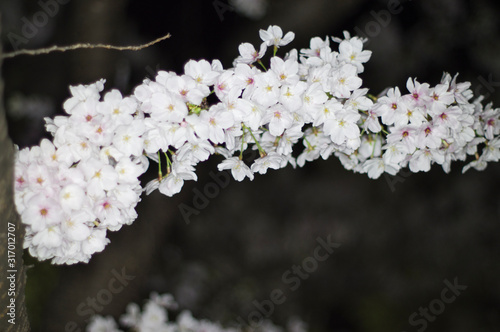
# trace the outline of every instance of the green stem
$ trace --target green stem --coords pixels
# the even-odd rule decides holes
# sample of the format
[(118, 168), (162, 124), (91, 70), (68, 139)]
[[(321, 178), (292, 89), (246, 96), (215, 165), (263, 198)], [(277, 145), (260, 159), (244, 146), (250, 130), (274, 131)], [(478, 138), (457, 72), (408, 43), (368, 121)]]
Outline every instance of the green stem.
[(265, 71), (267, 71), (267, 69), (260, 59), (258, 61), (259, 66), (260, 64), (261, 66), (264, 70)]
[(263, 157), (267, 155), (267, 154), (264, 149), (263, 149), (258, 141), (255, 137), (251, 129), (246, 126), (247, 125), (242, 124), (244, 130), (247, 129), (257, 146), (261, 157)]
[(245, 127), (243, 124), (243, 132), (241, 145), (239, 159), (242, 160), (243, 158), (242, 159), (243, 151), (244, 143), (245, 131)]
[(308, 141), (306, 137), (304, 137), (304, 141), (305, 141), (308, 147), (309, 152), (310, 151), (314, 150), (314, 145), (313, 147), (309, 141)]
[(172, 164), (169, 157), (168, 156), (167, 152), (164, 152), (165, 158), (166, 156), (167, 164), (167, 175), (171, 173), (171, 166)]
[(161, 156), (160, 151), (157, 152), (158, 156), (158, 179), (160, 182), (163, 177), (163, 175), (161, 169)]

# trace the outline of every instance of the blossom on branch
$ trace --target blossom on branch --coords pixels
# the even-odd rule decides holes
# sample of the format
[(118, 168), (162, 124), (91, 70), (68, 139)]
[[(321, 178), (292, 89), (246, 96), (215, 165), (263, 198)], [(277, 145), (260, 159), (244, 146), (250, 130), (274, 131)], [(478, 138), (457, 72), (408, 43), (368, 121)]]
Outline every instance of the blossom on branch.
[[(500, 110), (481, 103), (482, 97), (474, 99), (469, 82), (457, 83), (457, 78), (446, 73), (435, 87), (409, 77), (404, 94), (398, 87), (388, 88), (379, 96), (370, 95), (359, 76), (372, 53), (363, 49), (363, 40), (345, 33), (345, 39), (333, 38), (338, 44), (338, 51), (331, 49), (329, 39), (311, 38), (309, 49), (293, 50), (283, 57), (275, 55), (279, 48), (291, 42), (295, 35), (291, 32), (284, 34), (279, 26), (271, 26), (259, 33), (263, 43), (257, 49), (249, 43), (242, 43), (232, 68), (224, 69), (220, 61), (191, 60), (186, 63), (183, 75), (160, 70), (154, 80), (145, 79), (130, 96), (123, 96), (116, 89), (102, 95), (104, 79), (93, 84), (70, 87), (71, 96), (62, 106), (68, 115), (46, 120), (46, 127), (54, 140), (43, 139), (39, 145), (17, 151), (15, 174), (15, 202), (26, 228), (25, 246), (33, 256), (59, 264), (87, 263), (94, 253), (102, 251), (108, 242), (107, 234), (133, 222), (137, 216), (135, 208), (143, 191), (148, 194), (157, 189), (163, 194), (171, 196), (181, 191), (186, 180), (197, 180), (196, 165), (216, 154), (224, 157), (218, 166), (219, 171), (229, 170), (236, 180), (253, 179), (255, 173), (265, 174), (270, 169), (280, 169), (289, 164), (301, 167), (307, 162), (337, 156), (345, 168), (376, 179), (385, 173), (393, 175), (406, 166), (411, 172), (429, 171), (433, 164), (439, 164), (448, 173), (454, 160), (470, 161), (463, 169), (483, 170), (489, 162), (500, 160)], [(157, 168), (157, 177), (142, 187), (139, 178), (151, 166)], [(243, 158), (248, 148), (258, 151), (259, 157), (252, 161)], [(266, 66), (264, 59), (268, 47), (274, 48)]]

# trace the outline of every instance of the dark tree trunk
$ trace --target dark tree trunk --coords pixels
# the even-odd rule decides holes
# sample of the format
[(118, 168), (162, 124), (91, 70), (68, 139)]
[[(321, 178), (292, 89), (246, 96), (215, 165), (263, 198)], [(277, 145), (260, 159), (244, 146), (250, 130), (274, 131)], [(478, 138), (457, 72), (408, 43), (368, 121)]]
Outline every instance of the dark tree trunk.
[[(8, 134), (6, 117), (3, 105), (3, 82), (0, 77), (0, 195), (0, 315), (0, 331), (28, 331), (30, 330), (25, 301), (26, 272), (22, 257), (23, 253), (23, 248), (24, 230), (14, 204), (14, 190), (13, 186), (14, 168), (14, 146)], [(1, 67), (2, 50), (0, 44), (0, 69)]]

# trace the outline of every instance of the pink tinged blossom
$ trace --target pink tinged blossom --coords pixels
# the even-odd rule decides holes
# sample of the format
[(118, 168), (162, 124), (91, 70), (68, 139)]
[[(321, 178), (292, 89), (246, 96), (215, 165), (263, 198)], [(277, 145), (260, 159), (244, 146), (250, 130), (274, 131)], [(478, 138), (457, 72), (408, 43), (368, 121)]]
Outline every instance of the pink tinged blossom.
[(300, 50), (301, 54), (305, 55), (309, 57), (319, 57), (320, 55), (321, 50), (325, 48), (329, 48), (330, 42), (328, 38), (324, 40), (319, 37), (312, 37), (310, 41), (310, 48), (308, 49), (302, 49)]
[(85, 189), (87, 182), (81, 169), (81, 165), (84, 163), (80, 163), (75, 167), (70, 167), (70, 168), (63, 166), (59, 167), (57, 174), (57, 181), (60, 188), (64, 188), (67, 185), (71, 185), (75, 184)]
[(429, 102), (430, 98), (430, 87), (428, 83), (424, 83), (422, 84), (417, 81), (410, 78), (407, 81), (407, 88), (410, 94), (405, 96), (406, 100), (410, 102), (413, 106), (425, 106)]
[(357, 113), (342, 111), (337, 113), (335, 118), (326, 120), (323, 127), (325, 134), (330, 136), (332, 142), (339, 145), (343, 143), (348, 139), (359, 138), (360, 132), (359, 128), (356, 123), (361, 116)]
[(215, 153), (215, 149), (211, 143), (205, 140), (200, 140), (193, 142), (187, 142), (177, 151), (177, 155), (178, 159), (188, 159), (194, 162), (204, 161), (208, 159), (211, 154)]
[(441, 111), (453, 103), (455, 99), (453, 92), (449, 90), (449, 84), (438, 84), (433, 88), (429, 90), (430, 96), (430, 109), (433, 114)]
[(124, 208), (122, 210), (128, 208), (128, 207), (133, 208), (137, 205), (140, 200), (140, 194), (142, 190), (139, 184), (133, 187), (128, 184), (119, 184), (111, 191), (111, 195), (115, 197), (117, 201), (121, 203)]
[(285, 61), (278, 57), (272, 57), (270, 61), (271, 65), (269, 69), (275, 73), (278, 79), (281, 84), (285, 84), (294, 85), (299, 81), (298, 70), (299, 67), (298, 62), (290, 59)]
[(494, 139), (494, 136), (500, 134), (500, 108), (495, 109), (489, 108), (484, 112), (482, 116), (483, 122), (483, 126), (484, 136), (489, 140)]
[(67, 160), (69, 159), (65, 156), (61, 156), (61, 151), (58, 150), (50, 140), (46, 139), (42, 139), (40, 143), (40, 156), (42, 160), (45, 165), (53, 167), (57, 167), (59, 163), (66, 163), (69, 167)]
[(63, 222), (61, 224), (61, 229), (66, 239), (72, 241), (82, 241), (89, 237), (91, 233), (91, 227), (87, 224), (91, 224), (95, 220), (95, 216), (88, 211), (90, 210), (80, 210), (66, 215)]
[(87, 139), (83, 138), (74, 138), (76, 139), (69, 144), (70, 150), (72, 154), (72, 159), (78, 161), (83, 161), (87, 160), (97, 153), (97, 147), (93, 144)]
[(220, 106), (215, 105), (206, 112), (202, 112), (200, 115), (200, 119), (207, 122), (209, 134), (208, 137), (213, 143), (224, 143), (224, 130), (234, 125), (234, 118), (231, 112), (227, 111), (223, 106), (219, 105)]
[(89, 256), (97, 252), (101, 252), (109, 242), (109, 240), (106, 236), (106, 229), (100, 229), (94, 228), (91, 233), (82, 243), (82, 250), (83, 254)]
[(91, 159), (81, 165), (80, 166), (84, 174), (87, 181), (88, 185), (87, 189), (88, 193), (98, 196), (102, 196), (103, 191), (113, 189), (117, 185), (118, 175), (113, 167), (107, 164), (103, 164), (100, 160), (96, 159)]
[[(164, 138), (165, 138), (166, 146), (172, 146), (178, 148), (182, 146), (187, 140), (189, 134), (188, 129), (190, 124), (185, 121), (179, 124), (173, 123), (163, 126), (162, 129), (165, 135)], [(166, 147), (161, 149), (166, 150)], [(159, 133), (161, 136), (161, 131)]]
[(314, 83), (309, 85), (303, 95), (303, 102), (302, 106), (301, 111), (304, 116), (306, 121), (312, 122), (313, 118), (313, 114), (320, 111), (324, 103), (328, 100), (328, 96), (322, 89), (320, 83)]
[(482, 155), (482, 159), (487, 162), (498, 162), (500, 159), (500, 138), (496, 138), (486, 143), (488, 144), (484, 147)]
[(397, 117), (397, 114), (403, 112), (403, 99), (400, 92), (399, 88), (395, 87), (388, 90), (386, 95), (379, 98), (374, 106), (374, 110), (382, 117), (382, 123), (386, 125), (393, 125)]
[(22, 213), (22, 219), (24, 223), (31, 227), (32, 232), (37, 232), (51, 225), (60, 224), (62, 217), (62, 210), (59, 204), (54, 198), (45, 196), (44, 194), (38, 194), (30, 198), (26, 205), (26, 209)]
[(242, 96), (244, 98), (250, 98), (251, 94), (255, 88), (255, 81), (254, 76), (261, 72), (255, 67), (250, 67), (248, 64), (238, 63), (235, 68), (234, 75), (242, 82), (243, 82), (242, 86), (244, 89)]
[(241, 123), (249, 114), (251, 110), (251, 101), (246, 99), (239, 98), (240, 92), (234, 89), (229, 92), (224, 101), (216, 105), (218, 111), (223, 111), (227, 110), (232, 116), (234, 120), (234, 123)]
[(261, 123), (264, 112), (264, 107), (252, 101), (243, 99), (240, 108), (243, 108), (247, 115), (242, 119), (245, 125), (253, 130), (257, 130)]
[[(184, 127), (186, 130), (186, 137), (188, 141), (194, 142), (200, 139), (208, 139), (210, 133), (209, 127), (209, 123), (199, 116), (195, 114), (190, 114), (182, 124), (181, 122), (181, 127)], [(202, 112), (207, 112), (206, 110)]]
[(430, 170), (431, 166), (431, 160), (432, 162), (431, 154), (429, 150), (417, 150), (411, 157), (409, 161), (409, 165), (410, 171), (416, 173), (420, 171), (427, 172)]
[(109, 146), (111, 143), (113, 138), (114, 130), (116, 127), (117, 122), (113, 122), (109, 117), (106, 121), (97, 122), (88, 127), (84, 136), (88, 139), (90, 144), (97, 146)]
[(398, 142), (402, 142), (406, 147), (409, 153), (413, 153), (416, 148), (416, 131), (414, 126), (409, 125), (402, 127), (393, 127), (390, 129), (391, 131), (387, 136), (387, 144), (393, 144)]
[(377, 157), (381, 156), (382, 151), (381, 146), (382, 148), (382, 142), (378, 135), (372, 135), (370, 136), (364, 137), (361, 141), (360, 147), (358, 148), (358, 152), (360, 156), (366, 159), (370, 158), (371, 157)]
[(218, 71), (213, 71), (211, 65), (208, 61), (204, 60), (197, 61), (193, 60), (189, 60), (184, 67), (184, 73), (194, 79), (196, 83), (206, 85), (212, 85), (215, 83), (216, 79), (219, 75)]
[(158, 178), (157, 178), (150, 181), (144, 186), (143, 191), (147, 193), (145, 194), (148, 195), (152, 193), (153, 191), (158, 189), (160, 183)]
[(118, 176), (118, 182), (124, 184), (124, 183), (129, 184), (136, 184), (139, 176), (143, 174), (143, 169), (141, 165), (133, 161), (128, 158), (122, 157), (115, 166), (115, 170)]
[(88, 100), (94, 100), (96, 101), (100, 99), (100, 93), (104, 88), (105, 79), (102, 79), (92, 84), (86, 85), (70, 86), (70, 90), (72, 97), (65, 102), (63, 106), (65, 110), (68, 114), (72, 114), (72, 110), (75, 105), (81, 102)]
[(169, 197), (171, 197), (176, 194), (181, 190), (185, 180), (196, 180), (196, 176), (190, 172), (177, 172), (173, 171), (164, 178), (159, 182), (158, 190), (163, 194)]
[(196, 105), (200, 105), (203, 99), (208, 96), (210, 92), (209, 88), (205, 85), (199, 84), (192, 78), (186, 75), (180, 76), (172, 76), (167, 79), (166, 83), (166, 87), (168, 91), (176, 95), (181, 98), (184, 102), (188, 102)]
[(455, 99), (458, 104), (468, 104), (470, 99), (473, 97), (473, 92), (469, 89), (472, 83), (468, 82), (464, 82), (458, 83), (456, 81), (458, 74), (456, 74), (452, 80), (450, 75), (446, 73), (443, 76), (442, 83), (449, 82), (451, 92), (453, 92)]
[(182, 99), (175, 95), (167, 92), (163, 93), (153, 93), (150, 100), (151, 102), (151, 108), (148, 112), (151, 114), (151, 118), (158, 121), (174, 122), (181, 123), (188, 114), (188, 109), (185, 102)]
[(114, 89), (104, 95), (104, 100), (97, 105), (97, 109), (98, 113), (102, 114), (110, 118), (115, 125), (123, 124), (127, 124), (131, 123), (133, 119), (132, 115), (136, 112), (138, 107), (136, 98), (127, 97), (123, 98), (121, 93), (118, 90)]
[(418, 148), (424, 148), (426, 147), (432, 149), (436, 149), (440, 147), (443, 139), (447, 137), (447, 129), (443, 126), (437, 126), (430, 123), (425, 123), (419, 127), (418, 131), (418, 135), (416, 140), (416, 144)]
[(60, 227), (56, 225), (51, 225), (37, 232), (33, 237), (32, 241), (32, 245), (37, 246), (48, 248), (56, 248), (61, 246), (63, 239)]
[(114, 138), (113, 139), (113, 145), (121, 152), (126, 156), (140, 156), (144, 149), (144, 139), (142, 136), (146, 128), (142, 121), (137, 120), (126, 126), (120, 126), (116, 129)]
[(27, 166), (18, 162), (17, 162), (15, 166), (15, 177), (14, 182), (15, 180), (15, 193), (19, 193), (21, 192), (28, 187), (28, 179)]
[(357, 89), (355, 90), (354, 90), (350, 97), (345, 101), (344, 106), (345, 107), (352, 111), (356, 112), (360, 110), (366, 111), (373, 107), (373, 102), (370, 98), (366, 97), (367, 92), (368, 94), (368, 89)]
[(327, 64), (316, 67), (308, 68), (308, 71), (306, 75), (307, 79), (307, 82), (311, 85), (315, 83), (317, 83), (321, 84), (322, 90), (326, 92), (327, 91), (329, 91), (329, 83), (330, 83), (329, 79), (331, 72), (332, 68), (330, 64)]
[[(303, 137), (302, 125), (296, 123), (286, 130), (284, 132), (278, 142), (278, 146), (276, 148), (276, 153), (284, 155), (289, 155), (292, 153), (293, 145), (297, 143), (299, 139)], [(275, 140), (274, 136), (270, 135), (274, 140)], [(272, 141), (273, 146), (276, 145)]]
[(268, 46), (274, 45), (275, 47), (284, 46), (291, 42), (294, 39), (295, 35), (293, 32), (289, 32), (283, 36), (283, 30), (278, 26), (269, 26), (267, 30), (260, 29), (259, 33), (260, 37), (264, 42)]
[(354, 38), (343, 40), (339, 45), (339, 60), (348, 63), (350, 63), (356, 66), (358, 73), (362, 73), (364, 70), (362, 63), (366, 62), (370, 59), (372, 52), (367, 50), (363, 50), (363, 44), (362, 40), (356, 37), (352, 37)]
[(265, 42), (260, 45), (259, 51), (257, 51), (253, 45), (249, 43), (244, 43), (240, 44), (238, 48), (240, 56), (235, 59), (235, 64), (251, 64), (262, 58), (265, 54), (267, 47)]
[(62, 188), (59, 194), (59, 201), (61, 206), (65, 211), (70, 212), (73, 210), (79, 210), (85, 202), (87, 198), (84, 190), (81, 186), (74, 184), (69, 184)]
[(77, 104), (73, 109), (71, 115), (68, 120), (71, 124), (72, 123), (79, 125), (84, 125), (91, 124), (94, 122), (99, 121), (102, 115), (97, 112), (97, 106), (99, 102), (96, 100), (87, 100)]
[(296, 111), (302, 107), (302, 96), (308, 85), (304, 82), (298, 82), (293, 85), (286, 85), (281, 87), (281, 93), (279, 98), (279, 102), (286, 107), (289, 111), (293, 112)]
[(269, 130), (271, 135), (278, 136), (282, 135), (284, 130), (290, 128), (293, 122), (293, 118), (290, 112), (283, 107), (283, 106), (278, 104), (268, 109), (262, 120), (263, 124), (269, 123)]
[(331, 92), (335, 97), (342, 98), (349, 98), (352, 91), (359, 88), (362, 84), (362, 80), (357, 75), (357, 69), (354, 65), (346, 64), (334, 71), (331, 80)]
[[(242, 128), (240, 124), (231, 127), (225, 130), (225, 143), (227, 150), (218, 151), (217, 153), (221, 154), (227, 158), (228, 158), (233, 154), (226, 151), (232, 151), (236, 148), (242, 147), (241, 146), (241, 144), (237, 144), (237, 137), (240, 142), (241, 142), (241, 137), (243, 134)], [(257, 125), (257, 128), (260, 124), (260, 120)], [(254, 130), (251, 126), (250, 129)]]
[(253, 181), (254, 176), (250, 168), (241, 160), (237, 157), (231, 157), (221, 162), (218, 166), (219, 171), (227, 169), (231, 170), (232, 176), (238, 181), (242, 181), (246, 177)]
[(370, 109), (369, 111), (368, 109), (368, 114), (365, 120), (364, 119), (363, 128), (364, 130), (369, 131), (373, 133), (377, 133), (381, 131), (382, 128), (380, 123), (378, 115), (374, 110)]
[(255, 160), (251, 167), (251, 170), (253, 173), (266, 174), (268, 168), (275, 169), (275, 170), (281, 168), (281, 165), (283, 161), (283, 156), (275, 152), (271, 152), (266, 155), (266, 156), (259, 158)]
[[(166, 151), (169, 145), (174, 145), (167, 139), (168, 133), (172, 126), (179, 126), (179, 124), (167, 123), (155, 121), (150, 118), (144, 118), (145, 132), (142, 136), (144, 140), (144, 151), (149, 154), (155, 154), (157, 151), (162, 150)], [(114, 158), (117, 160), (121, 158), (121, 156), (118, 158)]]
[(379, 178), (382, 173), (386, 172), (392, 175), (396, 175), (398, 170), (397, 166), (392, 164), (386, 164), (382, 158), (373, 158), (364, 162), (362, 166), (362, 171), (366, 173), (370, 179), (375, 179)]
[(313, 126), (318, 126), (324, 123), (325, 121), (336, 118), (336, 114), (340, 112), (343, 108), (343, 105), (336, 99), (334, 98), (327, 101), (320, 107), (322, 108), (318, 108), (316, 114), (314, 115), (314, 119)]
[(439, 164), (443, 164), (445, 161), (444, 154), (442, 151), (436, 150), (423, 149), (419, 149), (413, 153), (409, 162), (409, 167), (412, 172), (421, 172), (419, 171), (427, 172), (430, 170), (432, 162), (436, 162)]
[(255, 81), (256, 87), (251, 97), (251, 100), (262, 105), (266, 107), (272, 106), (278, 102), (280, 94), (280, 87), (281, 85), (277, 76), (274, 72), (268, 70), (267, 72), (259, 74), (255, 76)]
[(106, 227), (113, 231), (120, 229), (123, 223), (123, 219), (121, 210), (125, 208), (122, 202), (117, 201), (115, 197), (104, 197), (95, 202), (93, 209), (97, 218), (99, 219), (101, 225)]
[(395, 117), (395, 127), (404, 126), (410, 124), (417, 126), (421, 125), (422, 123), (427, 122), (426, 118), (425, 109), (422, 107), (415, 106), (413, 107), (404, 102), (403, 107), (404, 113), (398, 113)]
[(226, 71), (220, 75), (216, 81), (214, 88), (215, 93), (220, 100), (223, 100), (225, 96), (230, 91), (231, 79), (234, 74), (232, 71)]
[(457, 106), (452, 106), (441, 111), (437, 113), (433, 116), (433, 122), (438, 125), (442, 125), (447, 127), (453, 130), (459, 130), (461, 126), (460, 119), (462, 114), (462, 110)]
[(52, 169), (44, 165), (36, 164), (30, 164), (26, 170), (29, 187), (36, 191), (47, 190), (51, 191), (50, 187), (53, 185), (53, 180), (51, 175)]

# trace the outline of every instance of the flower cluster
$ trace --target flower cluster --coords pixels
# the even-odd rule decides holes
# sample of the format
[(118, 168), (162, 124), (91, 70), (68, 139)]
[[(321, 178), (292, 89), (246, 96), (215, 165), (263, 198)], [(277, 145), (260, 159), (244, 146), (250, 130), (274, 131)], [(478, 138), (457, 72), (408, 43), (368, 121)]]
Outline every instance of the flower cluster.
[[(407, 83), (408, 93), (403, 95), (397, 86), (377, 97), (369, 94), (359, 76), (372, 53), (363, 49), (364, 40), (345, 33), (344, 39), (312, 37), (309, 48), (298, 51), (293, 49), (282, 58), (276, 55), (279, 48), (290, 43), (295, 35), (291, 32), (284, 34), (278, 26), (271, 26), (259, 32), (262, 42), (258, 48), (249, 43), (242, 43), (232, 68), (224, 69), (220, 61), (191, 60), (186, 63), (183, 75), (161, 70), (153, 81), (148, 79), (135, 88), (132, 96), (123, 98), (118, 91), (111, 91), (101, 100), (102, 81), (92, 85), (70, 88), (73, 95), (63, 106), (69, 116), (47, 120), (47, 128), (54, 136), (53, 144), (45, 139), (40, 146), (20, 151), (17, 158), (16, 177), (16, 203), (27, 229), (26, 245), (34, 256), (44, 259), (53, 258), (53, 263), (71, 263), (88, 260), (92, 253), (102, 250), (107, 243), (106, 232), (132, 222), (141, 189), (138, 178), (147, 168), (151, 159), (158, 165), (158, 177), (145, 185), (146, 194), (157, 189), (168, 197), (178, 193), (186, 180), (196, 180), (195, 166), (215, 153), (225, 158), (218, 166), (219, 171), (229, 170), (236, 180), (253, 179), (255, 173), (264, 174), (269, 169), (280, 169), (290, 164), (295, 167), (317, 159), (336, 155), (346, 168), (376, 178), (385, 172), (393, 175), (406, 166), (413, 172), (428, 171), (433, 163), (440, 164), (447, 173), (452, 161), (476, 156), (465, 168), (485, 169), (486, 163), (500, 159), (500, 111), (488, 105), (483, 108), (480, 97), (471, 103), (470, 83), (459, 83), (447, 73), (436, 87), (410, 78)], [(258, 150), (260, 156), (251, 162), (243, 160), (243, 154), (248, 148)], [(265, 66), (263, 59), (270, 50), (269, 61)], [(330, 42), (338, 44), (337, 50), (332, 49)]]
[[(265, 320), (256, 328), (246, 328), (242, 327), (226, 328), (222, 327), (219, 323), (215, 323), (207, 320), (198, 320), (193, 317), (191, 311), (185, 310), (179, 313), (175, 321), (170, 321), (168, 310), (177, 310), (178, 306), (171, 294), (158, 295), (157, 293), (152, 293), (143, 308), (142, 313), (138, 304), (131, 303), (127, 306), (126, 311), (119, 319), (119, 323), (128, 330), (140, 332), (157, 332), (161, 331), (168, 332), (195, 331), (226, 332), (238, 332), (242, 331), (261, 332), (281, 332), (284, 330), (274, 325), (269, 321)], [(121, 332), (116, 321), (110, 316), (106, 317), (95, 315), (87, 327), (86, 332)], [(291, 332), (306, 332), (305, 324), (296, 318), (289, 321), (287, 330)]]
[(114, 231), (118, 230), (125, 224), (131, 224), (137, 216), (134, 208), (139, 201), (142, 190), (138, 177), (148, 168), (148, 159), (142, 155), (144, 126), (140, 121), (133, 121), (141, 116), (137, 110), (137, 103), (134, 98), (124, 97), (116, 90), (108, 92), (100, 102), (100, 93), (103, 88), (103, 81), (90, 85), (71, 88), (72, 97), (65, 102), (64, 107), (69, 116), (59, 116), (52, 120), (47, 118), (47, 130), (54, 135), (53, 142), (43, 138), (40, 145), (24, 149), (17, 153), (15, 173), (15, 200), (17, 209), (26, 227), (24, 247), (29, 249), (31, 255), (41, 260), (50, 259), (57, 264), (72, 264), (78, 262), (88, 262), (93, 253), (102, 251), (109, 241), (106, 237), (107, 230)]
[[(477, 155), (479, 144), (486, 143), (487, 147), (481, 157), (464, 168), (464, 171), (485, 158), (489, 161), (498, 161), (500, 154), (498, 138), (491, 134), (486, 137), (482, 133), (486, 131), (491, 133), (499, 131), (498, 121), (494, 120), (489, 123), (483, 119), (485, 113), (477, 100), (474, 104), (469, 103), (473, 93), (469, 89), (470, 83), (459, 83), (448, 74), (444, 74), (440, 84), (433, 87), (426, 83), (420, 83), (416, 80), (408, 79), (407, 84), (408, 94), (402, 95), (398, 87), (389, 89), (385, 95), (375, 98), (376, 102), (362, 116), (361, 126), (365, 133), (362, 137), (362, 144), (356, 153), (349, 155), (336, 153), (346, 168), (362, 173), (368, 173), (369, 178), (377, 178), (384, 172), (394, 175), (403, 167), (409, 167), (411, 172), (429, 171), (433, 163), (441, 165), (445, 172), (449, 172), (451, 161), (458, 160), (466, 161), (467, 155)], [(499, 114), (497, 110), (496, 115), (497, 120)]]

